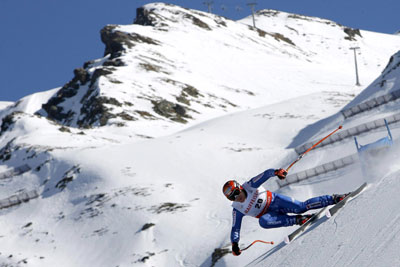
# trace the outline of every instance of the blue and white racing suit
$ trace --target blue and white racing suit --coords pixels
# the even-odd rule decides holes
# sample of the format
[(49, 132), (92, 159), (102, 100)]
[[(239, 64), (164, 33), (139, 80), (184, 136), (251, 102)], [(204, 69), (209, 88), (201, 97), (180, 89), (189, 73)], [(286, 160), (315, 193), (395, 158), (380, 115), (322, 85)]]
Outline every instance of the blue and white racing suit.
[(287, 196), (265, 190), (261, 185), (271, 177), (275, 176), (274, 169), (269, 169), (251, 179), (242, 185), (247, 194), (246, 200), (243, 202), (233, 202), (233, 218), (231, 234), (231, 242), (238, 242), (240, 238), (240, 233), (242, 218), (247, 215), (258, 218), (260, 226), (264, 228), (274, 228), (294, 225), (296, 222), (296, 215), (287, 215), (287, 213), (301, 214), (311, 209), (317, 209), (334, 204), (332, 196), (326, 195), (312, 198), (302, 202)]

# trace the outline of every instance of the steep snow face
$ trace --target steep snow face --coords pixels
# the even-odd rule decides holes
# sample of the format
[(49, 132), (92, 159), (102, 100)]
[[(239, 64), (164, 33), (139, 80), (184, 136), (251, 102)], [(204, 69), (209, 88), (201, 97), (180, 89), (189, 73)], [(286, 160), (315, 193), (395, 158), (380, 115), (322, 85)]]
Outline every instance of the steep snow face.
[[(348, 28), (327, 20), (268, 10), (257, 13), (257, 28), (250, 27), (249, 18), (236, 22), (211, 14), (159, 3), (139, 7), (134, 25), (109, 25), (101, 31), (102, 40), (106, 46), (104, 58), (88, 62), (81, 68), (74, 70), (75, 77), (53, 96), (38, 113), (68, 126), (85, 128), (109, 125), (122, 128), (129, 125), (132, 135), (153, 137), (171, 133), (182, 127), (182, 123), (190, 125), (211, 117), (281, 101), (289, 96), (296, 97), (320, 91), (357, 92), (359, 88), (354, 88), (354, 62), (350, 47), (361, 46), (359, 62), (361, 81), (366, 84), (376, 77), (387, 59), (400, 44), (400, 40), (394, 36), (361, 31)], [(147, 125), (151, 125), (158, 131), (147, 131)]]
[(0, 102), (5, 104), (2, 109), (1, 107), (3, 104), (0, 104), (0, 119), (1, 121), (2, 117), (13, 112), (20, 112), (27, 113), (32, 115), (42, 108), (42, 105), (46, 103), (60, 88), (56, 88), (54, 89), (37, 93), (24, 97), (16, 102), (15, 103), (11, 102)]
[(400, 90), (400, 51), (399, 51), (391, 57), (387, 65), (380, 76), (369, 86), (359, 95), (344, 108), (348, 108), (367, 100), (381, 96), (389, 93), (395, 91)]
[[(308, 126), (299, 133), (289, 147), (295, 146), (307, 140), (314, 140), (322, 136), (330, 129), (337, 127), (337, 125), (342, 124), (348, 128), (354, 127), (360, 125), (360, 117), (368, 117), (369, 121), (387, 117), (398, 113), (398, 99), (389, 103), (385, 106), (376, 108), (381, 112), (378, 113), (373, 110), (371, 111), (366, 111), (358, 115), (348, 118), (343, 121), (343, 116), (341, 113), (333, 114), (332, 116), (316, 122)], [(390, 59), (387, 65), (376, 79), (351, 101), (343, 107), (343, 110), (353, 107), (363, 102), (383, 96), (396, 91), (396, 95), (400, 89), (400, 51), (390, 57)]]
[(321, 224), (305, 235), (297, 239), (293, 243), (278, 250), (272, 250), (259, 256), (258, 263), (254, 262), (249, 266), (376, 266), (399, 266), (400, 260), (397, 249), (400, 245), (400, 214), (400, 209), (397, 201), (400, 188), (400, 165), (396, 160), (399, 156), (400, 151), (398, 146), (391, 151), (391, 160), (385, 162), (384, 167), (387, 171), (381, 173), (375, 184), (371, 184), (364, 192), (355, 199), (349, 202), (337, 215)]

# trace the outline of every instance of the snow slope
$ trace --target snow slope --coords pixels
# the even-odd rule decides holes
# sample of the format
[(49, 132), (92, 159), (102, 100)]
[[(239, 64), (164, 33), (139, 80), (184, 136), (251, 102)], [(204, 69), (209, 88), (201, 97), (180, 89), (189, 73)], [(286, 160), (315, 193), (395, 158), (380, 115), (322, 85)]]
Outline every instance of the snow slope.
[[(229, 254), (231, 219), (230, 203), (221, 195), (221, 187), (226, 180), (233, 178), (243, 182), (268, 168), (287, 167), (297, 156), (290, 144), (295, 140), (307, 139), (323, 134), (342, 123), (345, 127), (393, 112), (398, 102), (355, 116), (345, 122), (338, 112), (368, 85), (355, 88), (352, 57), (347, 48), (352, 45), (362, 45), (364, 81), (373, 81), (399, 46), (400, 39), (396, 36), (361, 31), (349, 40), (344, 26), (318, 18), (306, 18), (281, 12), (271, 17), (268, 12), (259, 14), (258, 21), (276, 28), (256, 30), (246, 25), (249, 19), (237, 22), (202, 12), (156, 3), (140, 8), (135, 25), (113, 26), (106, 31), (106, 57), (85, 64), (84, 68), (75, 71), (74, 78), (62, 88), (34, 94), (1, 109), (0, 150), (1, 172), (28, 163), (33, 169), (21, 175), (0, 180), (2, 199), (24, 190), (38, 190), (40, 197), (18, 206), (0, 210), (0, 263), (12, 266), (243, 266), (256, 259), (263, 259), (268, 248), (258, 244), (237, 258)], [(367, 208), (378, 204), (366, 197), (367, 193), (383, 199), (381, 192), (391, 185), (394, 192), (398, 168), (395, 163), (390, 165), (384, 180), (375, 180), (368, 190), (336, 216), (317, 229), (319, 242), (308, 242), (303, 239), (270, 255), (260, 265), (280, 266), (298, 262), (305, 265), (304, 251), (320, 253), (319, 244), (333, 245), (324, 250), (325, 259), (314, 256), (310, 266), (324, 266), (327, 257), (332, 257), (334, 245), (343, 247), (344, 258), (337, 263), (365, 263), (374, 252), (372, 246), (365, 247), (370, 254), (361, 253), (359, 258), (350, 257), (360, 250), (343, 235), (368, 220)], [(283, 193), (302, 200), (316, 195), (350, 191), (364, 180), (357, 165), (282, 189)], [(256, 219), (244, 218), (241, 246), (257, 239), (273, 240), (277, 243), (295, 227), (275, 230), (264, 230), (259, 227)], [(330, 148), (316, 149), (296, 165), (301, 168), (355, 151), (354, 145), (347, 140)], [(396, 217), (392, 220), (382, 208), (377, 214), (381, 219), (367, 225), (369, 231), (381, 235), (375, 239), (383, 245), (398, 244), (396, 234), (392, 240), (387, 237), (392, 229), (386, 228), (384, 223), (395, 223)], [(171, 113), (161, 113), (156, 102), (161, 99), (168, 100), (173, 106)], [(367, 87), (361, 95), (372, 97), (385, 89)], [(391, 249), (386, 251), (387, 263), (395, 263), (398, 258)], [(397, 84), (400, 74), (397, 67), (390, 74), (391, 83)], [(135, 42), (122, 41), (122, 51), (117, 41), (127, 36), (135, 37)], [(180, 117), (177, 111), (178, 102), (187, 112)], [(399, 127), (392, 125), (394, 137), (400, 135)], [(341, 237), (332, 241), (332, 230), (339, 232)], [(276, 188), (275, 179), (266, 183), (268, 188)], [(183, 91), (188, 102), (179, 102)], [(358, 216), (350, 222), (349, 211)], [(319, 45), (323, 39), (330, 47)]]
[[(101, 32), (101, 37), (106, 46), (105, 57), (84, 63), (84, 67), (74, 70), (74, 78), (53, 96), (38, 113), (68, 126), (77, 127), (115, 126), (126, 135), (126, 125), (134, 137), (157, 137), (172, 133), (182, 128), (184, 123), (189, 126), (204, 120), (233, 112), (280, 102), (290, 97), (296, 97), (323, 91), (333, 91), (345, 94), (356, 94), (378, 76), (390, 56), (397, 51), (400, 43), (398, 36), (356, 30), (326, 20), (279, 12), (273, 16), (267, 11), (258, 14), (259, 28), (253, 28), (248, 18), (237, 22), (211, 14), (155, 2), (138, 9), (137, 17), (133, 25), (107, 25)], [(355, 82), (353, 54), (349, 47), (360, 46), (359, 57), (361, 88), (354, 87)]]
[[(372, 185), (357, 198), (352, 201), (336, 216), (320, 225), (304, 236), (299, 238), (292, 244), (281, 249), (274, 253), (261, 255), (259, 264), (255, 263), (251, 266), (322, 266), (367, 266), (399, 266), (400, 258), (398, 254), (398, 248), (400, 244), (399, 209), (397, 200), (398, 198), (400, 166), (396, 161), (386, 167), (390, 170), (381, 176), (378, 183)], [(399, 148), (393, 156), (398, 157)]]

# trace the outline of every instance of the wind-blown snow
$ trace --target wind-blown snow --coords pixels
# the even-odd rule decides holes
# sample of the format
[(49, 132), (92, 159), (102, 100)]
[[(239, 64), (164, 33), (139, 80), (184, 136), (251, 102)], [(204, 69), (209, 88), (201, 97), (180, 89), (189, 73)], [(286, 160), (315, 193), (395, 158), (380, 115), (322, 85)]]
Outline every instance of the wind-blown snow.
[(321, 224), (305, 235), (297, 239), (294, 243), (279, 250), (273, 250), (260, 256), (257, 261), (249, 264), (253, 266), (361, 266), (398, 266), (400, 262), (398, 250), (400, 243), (399, 209), (397, 199), (399, 184), (400, 166), (395, 159), (399, 157), (400, 150), (397, 144), (385, 162), (379, 162), (382, 166), (380, 175), (375, 177), (376, 181), (370, 185), (361, 195), (347, 204), (337, 215)]
[[(233, 178), (243, 182), (268, 168), (287, 167), (297, 156), (293, 147), (340, 126), (349, 127), (394, 113), (398, 105), (398, 101), (345, 120), (338, 112), (361, 92), (358, 98), (367, 99), (391, 90), (398, 84), (399, 70), (393, 60), (382, 76), (378, 77), (392, 55), (396, 59), (400, 41), (399, 36), (360, 31), (361, 36), (346, 34), (345, 27), (327, 20), (271, 11), (259, 12), (257, 16), (258, 30), (250, 27), (251, 18), (236, 22), (210, 14), (158, 3), (144, 6), (157, 18), (156, 26), (120, 25), (116, 29), (131, 34), (135, 33), (160, 43), (156, 45), (142, 43), (127, 49), (121, 56), (126, 64), (96, 81), (95, 88), (101, 95), (131, 102), (111, 111), (116, 114), (143, 111), (153, 115), (125, 123), (122, 127), (110, 123), (102, 127), (78, 128), (77, 124), (82, 106), (81, 100), (90, 86), (84, 85), (77, 94), (59, 105), (76, 114), (71, 125), (58, 123), (40, 115), (41, 107), (59, 92), (59, 88), (25, 97), (16, 103), (0, 103), (0, 148), (1, 172), (28, 163), (32, 170), (16, 177), (0, 180), (2, 199), (20, 191), (35, 189), (41, 194), (39, 198), (11, 208), (0, 210), (0, 263), (17, 266), (241, 266), (266, 257), (261, 266), (330, 266), (378, 264), (378, 258), (387, 266), (395, 266), (399, 259), (395, 251), (399, 243), (397, 222), (395, 201), (383, 207), (379, 204), (395, 197), (399, 167), (396, 162), (388, 164), (380, 177), (375, 177), (367, 190), (332, 218), (291, 244), (273, 253), (265, 254), (271, 247), (257, 244), (237, 258), (229, 254), (212, 259), (212, 254), (217, 250), (230, 250), (231, 207), (220, 191), (225, 180)], [(317, 195), (351, 191), (364, 181), (358, 164), (284, 188), (280, 192), (302, 200)], [(191, 117), (185, 125), (154, 113), (151, 100), (162, 98), (175, 103), (184, 85), (192, 85), (202, 96), (185, 105)], [(293, 167), (293, 172), (356, 152), (352, 139), (312, 151)], [(295, 227), (272, 230), (261, 229), (256, 219), (244, 218), (240, 244), (245, 245), (256, 239), (273, 240), (277, 244)], [(354, 64), (351, 46), (361, 46), (359, 62), (362, 86), (355, 87)], [(364, 144), (387, 133), (380, 128), (371, 135), (363, 134), (359, 139)], [(90, 73), (107, 61), (109, 55), (87, 67)], [(375, 81), (390, 80), (391, 87), (377, 87)], [(395, 139), (400, 135), (398, 124), (390, 126)], [(276, 183), (273, 177), (265, 186), (276, 190)], [(158, 66), (160, 71), (152, 71), (149, 65)], [(118, 117), (113, 122), (121, 122)]]

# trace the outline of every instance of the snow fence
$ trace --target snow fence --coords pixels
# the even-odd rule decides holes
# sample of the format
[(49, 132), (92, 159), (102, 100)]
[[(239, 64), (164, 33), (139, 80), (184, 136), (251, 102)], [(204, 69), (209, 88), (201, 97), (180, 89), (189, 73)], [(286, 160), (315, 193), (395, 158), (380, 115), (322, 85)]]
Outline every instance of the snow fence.
[(347, 118), (355, 115), (365, 111), (370, 110), (376, 107), (387, 103), (396, 100), (400, 97), (400, 90), (396, 90), (385, 95), (375, 98), (369, 100), (361, 103), (355, 106), (345, 110), (340, 111), (346, 119)]
[(343, 158), (323, 164), (313, 168), (289, 175), (283, 180), (277, 180), (277, 183), (280, 189), (281, 188), (288, 185), (300, 182), (307, 179), (326, 173), (340, 169), (353, 164), (358, 161), (358, 154), (354, 154)]
[[(344, 129), (338, 133), (334, 134), (319, 144), (316, 148), (320, 148), (327, 145), (340, 141), (347, 138), (353, 137), (372, 130), (382, 127), (386, 127), (385, 120), (390, 124), (400, 121), (400, 113), (397, 114), (386, 117), (386, 118), (379, 119), (359, 125), (348, 129)], [(295, 148), (295, 150), (299, 155), (303, 153), (319, 140), (314, 140), (316, 141), (309, 142)]]
[[(294, 174), (288, 175), (286, 179), (277, 181), (279, 188), (292, 184), (300, 182), (309, 178), (340, 169), (352, 164), (358, 161), (360, 157), (356, 154), (354, 154), (349, 156), (317, 166), (317, 167), (305, 170)], [(389, 135), (392, 139), (388, 125), (400, 121), (400, 113), (383, 118), (371, 121), (343, 131), (333, 135), (328, 138), (321, 143), (318, 147), (322, 147), (350, 137), (354, 137), (359, 134), (368, 132), (375, 129), (382, 127), (387, 127)], [(318, 141), (315, 141), (304, 144), (300, 146), (295, 149), (299, 155), (303, 153), (314, 144)], [(387, 137), (379, 140), (374, 143), (380, 144), (383, 141), (387, 139)], [(356, 140), (356, 145), (358, 150), (358, 145)]]
[(39, 195), (36, 190), (32, 190), (30, 191), (26, 191), (16, 194), (4, 199), (0, 200), (0, 209), (7, 208), (17, 205), (18, 205), (24, 202), (28, 202), (31, 199), (37, 198)]

